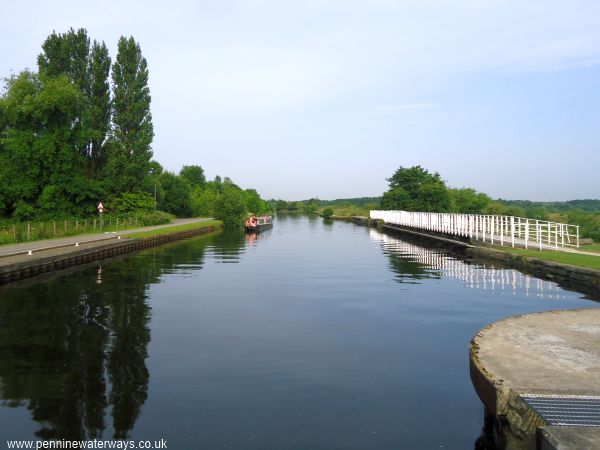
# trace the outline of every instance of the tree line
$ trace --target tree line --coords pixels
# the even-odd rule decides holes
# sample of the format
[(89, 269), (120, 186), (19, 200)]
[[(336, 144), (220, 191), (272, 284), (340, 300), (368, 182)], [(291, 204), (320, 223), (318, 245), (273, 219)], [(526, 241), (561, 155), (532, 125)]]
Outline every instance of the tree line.
[(600, 243), (600, 200), (575, 200), (564, 202), (535, 202), (523, 200), (510, 201), (501, 199), (494, 200), (486, 194), (471, 188), (450, 188), (438, 173), (429, 171), (421, 166), (400, 167), (387, 179), (389, 188), (381, 197), (365, 197), (330, 200), (311, 199), (302, 201), (288, 202), (284, 200), (270, 200), (276, 211), (300, 211), (310, 214), (319, 214), (324, 217), (334, 215), (344, 217), (355, 215), (368, 215), (370, 210), (376, 209), (433, 212), (446, 212), (470, 214), (504, 215), (575, 224), (580, 226), (581, 237), (589, 237)]
[(437, 172), (431, 173), (420, 166), (407, 167), (400, 167), (388, 180), (389, 188), (383, 195), (380, 203), (381, 209), (432, 212), (450, 212), (472, 214), (502, 215), (524, 217), (541, 220), (547, 220), (580, 225), (580, 232), (583, 237), (589, 237), (600, 242), (600, 202), (596, 200), (575, 200), (568, 202), (542, 202), (494, 200), (486, 194), (478, 192), (471, 188), (449, 188)]
[(260, 214), (270, 209), (270, 205), (261, 199), (255, 189), (243, 190), (226, 177), (223, 182), (219, 176), (207, 183), (200, 165), (184, 166), (179, 174), (166, 171), (152, 156), (153, 129), (148, 64), (137, 41), (132, 37), (121, 37), (118, 42), (116, 59), (112, 61), (105, 43), (90, 39), (85, 29), (71, 29), (65, 33), (52, 33), (44, 42), (37, 60), (37, 72), (24, 70), (5, 79), (5, 87), (0, 99), (0, 218), (18, 220), (57, 218), (73, 216), (83, 217), (95, 214), (98, 201), (102, 200), (109, 211), (117, 213), (161, 210), (180, 216), (237, 214), (237, 220), (249, 210)]

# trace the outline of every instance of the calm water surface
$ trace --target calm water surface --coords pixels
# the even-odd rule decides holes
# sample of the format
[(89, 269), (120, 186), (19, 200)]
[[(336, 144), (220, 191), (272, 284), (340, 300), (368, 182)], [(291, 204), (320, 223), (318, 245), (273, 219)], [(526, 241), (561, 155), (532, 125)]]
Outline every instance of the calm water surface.
[(168, 449), (439, 449), (470, 449), (480, 433), (484, 410), (472, 387), (468, 369), (468, 345), (473, 334), (488, 323), (510, 315), (550, 309), (599, 306), (581, 295), (511, 270), (497, 270), (463, 262), (432, 249), (347, 223), (325, 223), (320, 219), (288, 214), (277, 219), (274, 229), (255, 238), (229, 233), (197, 238), (63, 274), (47, 281), (17, 284), (0, 291), (0, 443), (7, 439), (100, 439), (168, 440)]

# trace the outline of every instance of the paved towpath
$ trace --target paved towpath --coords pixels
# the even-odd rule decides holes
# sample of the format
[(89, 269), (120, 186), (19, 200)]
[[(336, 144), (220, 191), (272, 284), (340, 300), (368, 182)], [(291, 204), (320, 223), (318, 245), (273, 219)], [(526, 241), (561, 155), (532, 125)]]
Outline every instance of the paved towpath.
[(115, 232), (110, 232), (78, 235), (61, 238), (32, 241), (5, 245), (0, 246), (0, 258), (8, 257), (31, 251), (36, 252), (45, 251), (76, 244), (91, 243), (116, 238), (120, 235), (125, 235), (136, 232), (148, 231), (175, 226), (212, 220), (211, 218), (191, 218), (187, 219), (175, 219), (172, 223), (168, 224), (132, 229), (123, 230)]

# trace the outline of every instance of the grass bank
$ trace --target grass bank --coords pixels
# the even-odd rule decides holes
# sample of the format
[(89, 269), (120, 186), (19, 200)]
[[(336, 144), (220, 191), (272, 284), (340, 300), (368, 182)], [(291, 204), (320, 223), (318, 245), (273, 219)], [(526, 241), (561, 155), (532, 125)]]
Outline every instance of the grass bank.
[(596, 243), (588, 245), (582, 245), (580, 248), (580, 250), (585, 251), (595, 252), (600, 253), (600, 244)]
[(0, 221), (0, 245), (41, 240), (93, 234), (104, 232), (112, 232), (170, 223), (176, 216), (160, 211), (133, 213), (129, 215), (114, 215), (105, 214), (102, 226), (98, 217), (82, 219), (74, 218), (50, 220), (46, 221), (13, 222), (8, 220)]
[(145, 231), (126, 234), (127, 237), (141, 239), (165, 235), (197, 229), (203, 229), (215, 226), (215, 230), (222, 228), (223, 224), (222, 221), (216, 220), (207, 220), (209, 221), (197, 222), (174, 226), (169, 226), (152, 230)]
[(543, 250), (543, 251), (517, 248), (498, 247), (494, 246), (493, 248), (500, 251), (526, 257), (531, 257), (563, 264), (567, 264), (575, 266), (600, 270), (600, 256), (587, 255), (567, 252)]
[(319, 214), (321, 215), (324, 209), (329, 208), (333, 210), (333, 214), (332, 218), (350, 218), (354, 216), (362, 216), (369, 217), (370, 213), (370, 209), (365, 207), (361, 207), (353, 205), (342, 205), (338, 206), (330, 206), (324, 207), (319, 209)]

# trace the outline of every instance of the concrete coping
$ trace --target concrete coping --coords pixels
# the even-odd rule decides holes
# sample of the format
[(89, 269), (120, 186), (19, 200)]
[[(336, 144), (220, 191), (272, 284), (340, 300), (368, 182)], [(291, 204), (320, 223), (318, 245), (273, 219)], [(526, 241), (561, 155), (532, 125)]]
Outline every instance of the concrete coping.
[(476, 391), (485, 405), (488, 412), (508, 424), (504, 438), (508, 448), (535, 448), (535, 434), (538, 428), (551, 425), (520, 397), (526, 394), (557, 395), (577, 395), (600, 396), (600, 308), (586, 308), (584, 309), (550, 311), (507, 318), (484, 328), (473, 338), (470, 351), (470, 361), (471, 377)]

